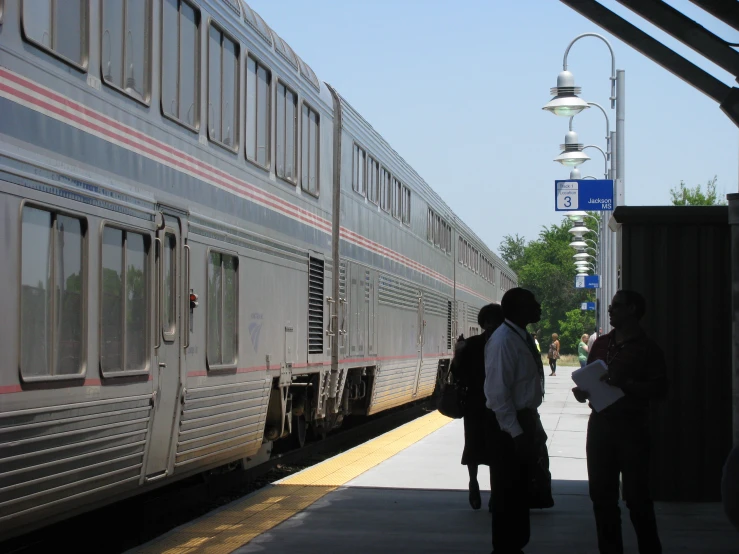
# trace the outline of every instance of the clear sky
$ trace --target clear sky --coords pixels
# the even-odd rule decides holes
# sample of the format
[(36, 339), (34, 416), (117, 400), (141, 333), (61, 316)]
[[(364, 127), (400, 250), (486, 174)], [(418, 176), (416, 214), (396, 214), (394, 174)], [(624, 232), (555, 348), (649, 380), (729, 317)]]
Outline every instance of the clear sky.
[[(534, 239), (542, 226), (562, 220), (554, 210), (554, 179), (568, 179), (569, 170), (554, 162), (567, 129), (567, 120), (542, 111), (560, 70), (566, 45), (579, 34), (592, 31), (605, 35), (614, 47), (617, 68), (626, 70), (625, 166), (626, 203), (632, 205), (668, 205), (670, 189), (683, 180), (689, 185), (704, 184), (716, 174), (721, 194), (738, 191), (739, 131), (712, 100), (556, 0), (246, 0), (314, 70), (320, 79), (332, 84), (495, 252), (504, 234), (517, 234)], [(586, 100), (606, 107), (615, 131), (615, 113), (609, 106), (611, 60), (606, 46), (596, 38), (581, 39), (570, 52), (568, 64)], [(734, 78), (635, 15), (613, 0), (600, 0), (604, 4), (729, 85)], [(574, 127), (583, 143), (605, 147), (605, 118), (593, 107), (574, 119)], [(739, 43), (739, 33), (710, 16), (686, 0), (668, 0), (671, 4), (731, 43)], [(603, 157), (590, 148), (591, 160), (581, 166), (583, 175), (603, 176)]]

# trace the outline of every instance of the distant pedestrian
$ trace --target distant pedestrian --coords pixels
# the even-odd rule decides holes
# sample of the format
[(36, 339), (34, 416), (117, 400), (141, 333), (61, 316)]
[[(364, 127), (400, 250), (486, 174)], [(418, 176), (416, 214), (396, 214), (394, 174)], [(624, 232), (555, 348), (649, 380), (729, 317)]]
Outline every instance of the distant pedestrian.
[(553, 333), (551, 337), (552, 341), (550, 344), (548, 351), (548, 358), (549, 364), (551, 371), (550, 376), (556, 376), (556, 367), (557, 361), (560, 357), (560, 343), (559, 338), (557, 333)]
[(578, 357), (580, 364), (581, 368), (585, 366), (587, 362), (589, 349), (587, 344), (588, 342), (588, 334), (583, 334), (580, 342), (578, 346)]
[(486, 400), (484, 391), (485, 373), (484, 355), (486, 342), (493, 333), (504, 321), (503, 311), (499, 304), (488, 304), (481, 309), (478, 315), (478, 324), (484, 333), (467, 338), (455, 352), (451, 367), (454, 378), (465, 392), (464, 434), (465, 442), (461, 463), (467, 466), (469, 475), (469, 503), (474, 510), (481, 508), (481, 500), (479, 484), (477, 478), (479, 465), (491, 466), (488, 435), (493, 432), (499, 432), (499, 428), (489, 430), (490, 420), (487, 416)]
[(537, 350), (537, 352), (541, 353), (541, 349), (538, 340), (538, 332), (534, 332), (533, 335), (534, 342)]
[[(621, 290), (616, 293), (609, 308), (610, 322), (614, 330), (597, 338), (589, 354), (588, 363), (601, 359), (609, 368), (603, 379), (609, 385), (621, 388), (624, 396), (600, 412), (592, 410), (588, 425), (586, 448), (590, 495), (593, 505), (600, 554), (623, 554), (623, 549), (619, 503), (619, 474), (622, 478), (622, 494), (630, 513), (641, 554), (661, 554), (662, 549), (658, 533), (653, 503), (649, 493), (650, 450), (649, 423), (649, 402), (665, 395), (667, 390), (666, 366), (663, 350), (645, 334), (639, 322), (646, 310), (646, 301), (637, 291)], [(587, 398), (587, 393), (576, 387), (572, 390), (577, 400), (583, 403)]]
[(526, 330), (526, 326), (541, 319), (541, 307), (531, 291), (513, 287), (504, 294), (501, 304), (506, 320), (492, 335), (485, 346), (485, 393), (488, 408), (492, 410), (501, 429), (492, 453), (493, 486), (492, 490), (493, 528), (493, 554), (518, 554), (530, 540), (529, 489), (546, 437), (537, 410), (543, 400), (544, 372), (541, 357), (536, 349), (533, 337)]

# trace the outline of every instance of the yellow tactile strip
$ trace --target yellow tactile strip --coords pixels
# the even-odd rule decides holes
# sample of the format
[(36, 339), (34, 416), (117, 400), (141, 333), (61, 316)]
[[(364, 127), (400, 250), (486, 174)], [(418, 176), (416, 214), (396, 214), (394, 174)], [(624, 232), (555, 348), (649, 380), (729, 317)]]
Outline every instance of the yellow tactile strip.
[(432, 412), (366, 443), (280, 481), (265, 489), (178, 529), (135, 550), (136, 554), (184, 554), (188, 553), (228, 554), (303, 510), (327, 494), (429, 435), (452, 420), (436, 412)]

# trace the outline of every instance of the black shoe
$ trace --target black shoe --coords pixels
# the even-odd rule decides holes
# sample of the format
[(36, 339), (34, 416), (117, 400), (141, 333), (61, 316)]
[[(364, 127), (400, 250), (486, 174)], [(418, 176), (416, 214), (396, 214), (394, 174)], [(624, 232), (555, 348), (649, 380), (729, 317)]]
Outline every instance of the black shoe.
[(480, 509), (481, 505), (481, 499), (479, 487), (479, 483), (470, 481), (469, 486), (469, 502), (471, 507), (475, 510)]

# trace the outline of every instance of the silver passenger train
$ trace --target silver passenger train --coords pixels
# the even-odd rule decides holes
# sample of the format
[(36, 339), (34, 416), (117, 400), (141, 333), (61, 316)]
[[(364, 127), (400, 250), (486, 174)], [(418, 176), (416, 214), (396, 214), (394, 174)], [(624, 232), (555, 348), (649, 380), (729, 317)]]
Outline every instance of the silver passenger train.
[(515, 283), (515, 274), (479, 240), (365, 120), (241, 0), (0, 0), (0, 278), (5, 290), (0, 330), (0, 531), (2, 538), (230, 462), (256, 465), (268, 457), (275, 440), (304, 441), (306, 428), (323, 435), (349, 414), (372, 414), (432, 395), (439, 371), (449, 362), (455, 335), (477, 333), (476, 312)]

